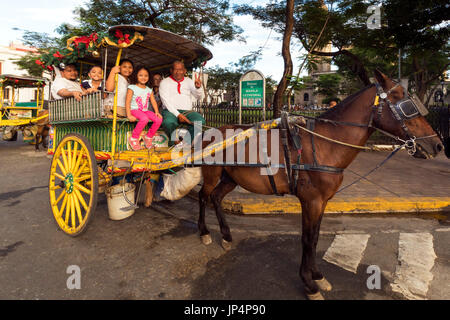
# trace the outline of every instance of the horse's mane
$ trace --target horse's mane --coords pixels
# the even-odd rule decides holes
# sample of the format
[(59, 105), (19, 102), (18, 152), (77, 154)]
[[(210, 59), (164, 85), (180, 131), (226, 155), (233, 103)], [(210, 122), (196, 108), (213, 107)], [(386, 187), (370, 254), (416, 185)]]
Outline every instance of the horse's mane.
[(347, 97), (341, 102), (332, 108), (321, 114), (318, 118), (330, 119), (334, 119), (342, 115), (342, 112), (345, 107), (352, 102), (364, 92), (374, 86), (376, 84), (370, 84), (372, 85), (366, 87), (351, 95)]

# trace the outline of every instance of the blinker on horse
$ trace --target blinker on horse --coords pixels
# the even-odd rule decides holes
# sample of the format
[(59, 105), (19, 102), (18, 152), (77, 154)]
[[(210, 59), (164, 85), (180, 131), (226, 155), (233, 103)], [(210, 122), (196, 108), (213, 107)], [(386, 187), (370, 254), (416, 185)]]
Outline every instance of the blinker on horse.
[[(260, 173), (261, 167), (216, 165), (203, 165), (202, 170), (204, 183), (199, 193), (199, 213), (198, 226), (203, 243), (208, 244), (212, 242), (205, 221), (205, 208), (209, 198), (213, 203), (222, 235), (222, 246), (227, 250), (231, 248), (232, 236), (221, 205), (222, 199), (238, 185), (251, 192), (261, 194), (294, 194), (300, 200), (302, 211), (302, 258), (299, 273), (305, 287), (305, 292), (309, 299), (324, 299), (319, 290), (331, 291), (331, 286), (316, 265), (316, 250), (319, 237), (320, 225), (327, 202), (334, 196), (343, 180), (343, 172), (357, 156), (359, 149), (335, 143), (315, 136), (300, 129), (288, 136), (288, 143), (285, 150), (281, 139), (277, 145), (271, 145), (271, 130), (267, 131), (267, 152), (273, 154), (271, 149), (279, 148), (277, 163), (285, 163), (291, 170), (279, 170), (271, 178)], [(434, 157), (443, 150), (443, 144), (420, 112), (412, 117), (399, 117), (397, 107), (399, 102), (408, 97), (407, 91), (376, 69), (375, 76), (380, 85), (371, 85), (352, 95), (314, 121), (311, 127), (315, 133), (348, 144), (363, 146), (376, 129), (393, 136), (406, 143), (411, 154), (415, 157), (428, 159)], [(241, 127), (229, 125), (218, 129), (224, 134), (227, 129), (235, 129)], [(245, 159), (249, 159), (250, 150), (247, 143), (245, 147)], [(258, 161), (263, 161), (258, 153)], [(300, 150), (297, 142), (301, 141)], [(205, 142), (203, 148), (210, 143)], [(235, 158), (237, 153), (235, 144)]]

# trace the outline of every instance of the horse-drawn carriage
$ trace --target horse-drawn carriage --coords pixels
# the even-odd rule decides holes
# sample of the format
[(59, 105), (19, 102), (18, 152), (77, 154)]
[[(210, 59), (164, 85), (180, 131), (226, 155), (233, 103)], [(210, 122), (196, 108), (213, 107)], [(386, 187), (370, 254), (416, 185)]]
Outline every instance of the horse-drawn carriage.
[[(24, 141), (30, 142), (34, 142), (36, 134), (36, 124), (48, 116), (43, 112), (44, 102), (44, 88), (46, 84), (45, 79), (32, 77), (3, 74), (0, 77), (0, 129), (3, 134), (3, 139), (9, 141), (17, 139), (17, 131), (22, 130)], [(35, 89), (35, 102), (19, 102), (20, 89), (30, 88)]]
[[(203, 155), (184, 155), (169, 149), (166, 142), (168, 138), (162, 131), (154, 143), (154, 148), (136, 151), (132, 151), (126, 140), (135, 124), (117, 115), (117, 90), (118, 80), (116, 75), (115, 86), (116, 86), (112, 117), (107, 116), (104, 109), (105, 90), (84, 95), (80, 101), (70, 98), (49, 101), (49, 119), (52, 129), (49, 151), (53, 156), (50, 172), (49, 185), (50, 202), (54, 217), (60, 228), (68, 235), (77, 236), (85, 230), (96, 208), (98, 192), (104, 190), (120, 177), (139, 173), (139, 179), (148, 178), (148, 174), (189, 164)], [(84, 49), (89, 48), (90, 52), (75, 61), (81, 66), (102, 65), (105, 74), (113, 67), (118, 65), (122, 58), (131, 59), (135, 64), (147, 67), (152, 72), (167, 73), (174, 60), (183, 61), (188, 70), (199, 66), (204, 62), (212, 58), (211, 52), (199, 44), (164, 30), (132, 25), (111, 27), (108, 35), (97, 41), (98, 36), (73, 38), (68, 40), (68, 48), (78, 41), (86, 40)]]
[[(250, 126), (226, 126), (218, 129), (227, 138), (202, 144), (199, 150), (189, 153), (173, 152), (166, 147), (157, 147), (143, 151), (131, 151), (127, 143), (127, 133), (133, 129), (130, 121), (117, 117), (117, 77), (112, 119), (104, 116), (102, 91), (83, 96), (80, 102), (72, 98), (49, 101), (49, 120), (54, 129), (49, 185), (50, 203), (55, 220), (66, 235), (77, 236), (84, 231), (96, 208), (98, 192), (111, 184), (114, 179), (138, 173), (141, 180), (147, 175), (176, 167), (196, 165), (202, 166), (203, 186), (199, 194), (200, 211), (198, 225), (203, 244), (212, 243), (205, 221), (205, 205), (208, 198), (213, 201), (218, 218), (225, 248), (230, 248), (231, 234), (220, 205), (224, 196), (239, 185), (252, 192), (266, 194), (295, 194), (302, 204), (302, 234), (303, 254), (300, 272), (309, 299), (321, 299), (319, 288), (330, 291), (331, 287), (315, 264), (315, 253), (322, 216), (327, 202), (334, 196), (342, 182), (344, 169), (352, 162), (364, 145), (371, 134), (376, 130), (396, 138), (414, 157), (431, 158), (444, 149), (442, 143), (423, 116), (427, 112), (417, 99), (410, 96), (404, 88), (381, 73), (375, 72), (378, 84), (369, 86), (351, 96), (316, 119), (308, 119), (305, 124), (302, 118), (286, 116)], [(174, 60), (181, 60), (189, 67), (195, 67), (212, 57), (209, 50), (180, 36), (158, 29), (136, 26), (116, 26), (109, 29), (109, 35), (97, 42), (97, 35), (69, 39), (68, 47), (76, 43), (90, 49), (91, 53), (78, 60), (86, 64), (101, 64), (105, 70), (118, 65), (121, 57), (131, 59), (155, 71), (166, 72)], [(230, 160), (223, 154), (212, 162), (203, 160), (224, 150), (235, 149), (241, 141), (244, 163), (239, 161), (239, 149)], [(251, 137), (257, 137), (259, 149), (251, 150)], [(225, 135), (227, 129), (238, 129), (232, 136)], [(244, 161), (253, 156), (257, 159), (253, 164)], [(269, 132), (262, 141), (261, 132)], [(281, 129), (280, 136), (273, 128)], [(71, 55), (74, 48), (65, 53)], [(271, 153), (279, 150), (276, 157)], [(271, 158), (266, 157), (270, 149)], [(54, 56), (61, 57), (57, 51)]]

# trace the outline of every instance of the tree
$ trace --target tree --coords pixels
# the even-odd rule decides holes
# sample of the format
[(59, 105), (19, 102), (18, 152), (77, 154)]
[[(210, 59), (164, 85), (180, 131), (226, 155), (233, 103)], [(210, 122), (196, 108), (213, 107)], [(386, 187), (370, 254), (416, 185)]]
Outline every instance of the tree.
[(282, 54), (284, 62), (284, 70), (283, 75), (277, 87), (277, 89), (274, 95), (273, 104), (273, 117), (277, 119), (280, 115), (280, 111), (282, 107), (283, 99), (284, 94), (286, 90), (288, 82), (288, 78), (292, 76), (293, 69), (293, 65), (291, 57), (290, 49), (290, 45), (294, 22), (293, 14), (294, 12), (294, 0), (287, 0), (286, 4), (285, 17), (285, 26), (283, 35), (282, 50)]
[[(329, 58), (339, 67), (339, 73), (344, 76), (347, 84), (355, 84), (358, 88), (370, 84), (368, 70), (378, 68), (394, 78), (397, 73), (399, 48), (402, 53), (402, 74), (410, 78), (410, 85), (422, 100), (426, 100), (425, 93), (449, 66), (449, 25), (447, 21), (449, 13), (448, 1), (440, 0), (427, 0), (419, 2), (404, 0), (357, 0), (329, 1), (306, 0), (295, 1), (293, 37), (301, 43), (306, 51), (311, 52), (307, 59), (314, 60), (318, 57)], [(264, 26), (281, 33), (285, 24), (285, 18), (282, 13), (286, 6), (286, 1), (273, 1), (265, 6), (254, 7), (247, 5), (234, 7), (237, 14), (250, 14)], [(370, 15), (367, 11), (368, 6), (382, 3), (382, 29), (369, 30), (366, 23)], [(330, 42), (336, 50), (332, 52), (323, 52), (322, 49)], [(327, 28), (323, 28), (327, 20)], [(313, 67), (315, 61), (310, 61)], [(317, 42), (316, 48), (312, 46)]]
[[(43, 53), (51, 48), (62, 48), (66, 46), (66, 40), (76, 35), (88, 35), (94, 32), (106, 32), (110, 26), (123, 24), (148, 25), (176, 33), (203, 44), (211, 44), (217, 41), (230, 41), (234, 39), (245, 41), (241, 36), (242, 29), (234, 24), (229, 8), (229, 0), (194, 0), (190, 1), (178, 0), (90, 0), (85, 6), (76, 8), (74, 12), (78, 15), (79, 24), (75, 26), (64, 23), (55, 30), (59, 36), (54, 38), (45, 33), (38, 33), (25, 30), (23, 38), (25, 43), (37, 48)], [(16, 62), (20, 67), (33, 73), (36, 68), (32, 55), (27, 55)]]
[(326, 74), (322, 75), (318, 75), (320, 76), (314, 82), (314, 86), (317, 91), (317, 93), (324, 95), (326, 99), (333, 98), (338, 96), (340, 92), (340, 85), (342, 78), (340, 75), (336, 74)]
[(100, 30), (106, 30), (111, 26), (123, 24), (149, 25), (156, 28), (161, 28), (184, 36), (192, 40), (206, 44), (211, 44), (217, 41), (230, 41), (239, 37), (243, 30), (234, 24), (229, 9), (229, 0), (193, 0), (189, 1), (181, 0), (90, 0), (85, 6), (75, 9), (79, 16), (80, 26), (88, 33)]

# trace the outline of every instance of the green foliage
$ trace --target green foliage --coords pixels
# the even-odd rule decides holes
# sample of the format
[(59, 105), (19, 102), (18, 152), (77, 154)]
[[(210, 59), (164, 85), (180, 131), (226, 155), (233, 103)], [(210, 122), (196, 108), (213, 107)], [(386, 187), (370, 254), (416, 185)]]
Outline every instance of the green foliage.
[(318, 79), (314, 81), (314, 86), (316, 89), (318, 93), (323, 95), (327, 98), (332, 98), (337, 96), (340, 92), (340, 83), (342, 79), (341, 75), (335, 74), (322, 74), (324, 75), (319, 75)]
[(167, 30), (204, 44), (211, 44), (215, 41), (230, 41), (238, 37), (243, 30), (235, 25), (229, 12), (229, 0), (193, 0), (189, 1), (179, 0), (90, 0), (85, 6), (77, 8), (76, 12), (79, 16), (80, 25), (87, 33), (102, 30), (107, 30), (110, 26), (125, 24), (151, 26)]
[[(25, 31), (23, 38), (25, 44), (38, 48), (41, 54), (48, 53), (45, 63), (59, 63), (51, 57), (58, 49), (65, 48), (68, 39), (75, 36), (86, 35), (94, 33), (105, 34), (110, 27), (123, 24), (151, 26), (163, 29), (184, 36), (189, 39), (205, 44), (212, 44), (216, 41), (230, 41), (236, 39), (243, 40), (240, 36), (242, 29), (234, 24), (230, 13), (229, 0), (194, 0), (190, 1), (178, 0), (89, 0), (81, 7), (76, 8), (74, 12), (78, 17), (79, 24), (75, 26), (64, 23), (57, 28), (58, 37), (52, 38), (48, 34), (29, 31)], [(36, 57), (29, 55), (16, 62), (19, 66), (31, 73), (36, 71)], [(79, 56), (73, 55), (64, 59), (63, 63), (71, 63)], [(81, 57), (86, 53), (86, 49), (81, 45)], [(59, 52), (65, 56), (69, 53), (63, 50)], [(198, 66), (204, 61), (198, 61), (194, 63)]]
[[(409, 77), (410, 83), (422, 98), (425, 92), (449, 65), (449, 42), (450, 30), (448, 21), (449, 9), (447, 0), (426, 0), (422, 1), (396, 0), (354, 0), (330, 1), (304, 0), (295, 2), (294, 22), (294, 36), (308, 51), (317, 40), (326, 20), (327, 24), (314, 51), (320, 51), (330, 42), (335, 51), (327, 56), (339, 67), (339, 72), (345, 79), (344, 91), (353, 92), (361, 87), (360, 80), (367, 70), (380, 69), (389, 76), (396, 77), (398, 68), (398, 51), (402, 48), (402, 77)], [(240, 5), (234, 7), (236, 14), (250, 14), (265, 27), (281, 33), (284, 27), (286, 1), (271, 1), (263, 6)], [(367, 28), (367, 19), (371, 16), (367, 12), (368, 6), (381, 3), (382, 7), (381, 14), (382, 28), (373, 30)], [(308, 69), (312, 70), (322, 57), (309, 54)], [(323, 7), (323, 3), (327, 4), (327, 9)], [(343, 53), (347, 51), (354, 55)]]

